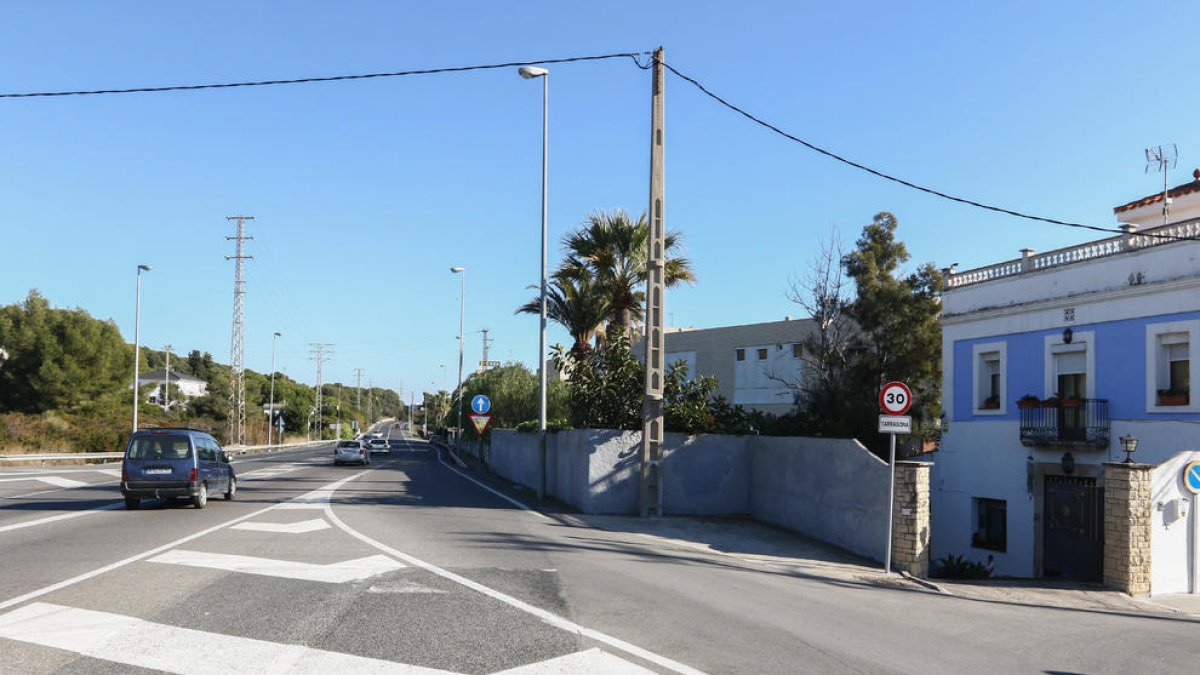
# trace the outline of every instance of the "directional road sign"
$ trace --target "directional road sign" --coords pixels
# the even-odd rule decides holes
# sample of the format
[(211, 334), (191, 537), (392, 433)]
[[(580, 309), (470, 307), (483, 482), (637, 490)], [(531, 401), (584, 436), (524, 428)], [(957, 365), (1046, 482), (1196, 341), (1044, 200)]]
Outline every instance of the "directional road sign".
[(478, 435), (482, 435), (486, 431), (490, 424), (493, 417), (491, 414), (470, 414), (468, 416), (474, 427)]
[(912, 394), (908, 387), (902, 382), (893, 381), (884, 385), (880, 392), (880, 408), (889, 415), (904, 415), (909, 409), (912, 403)]
[(477, 414), (484, 414), (490, 412), (490, 400), (486, 395), (480, 394), (473, 397), (470, 405), (473, 412)]
[(1185, 466), (1183, 478), (1185, 487), (1193, 494), (1200, 494), (1200, 461), (1194, 461)]

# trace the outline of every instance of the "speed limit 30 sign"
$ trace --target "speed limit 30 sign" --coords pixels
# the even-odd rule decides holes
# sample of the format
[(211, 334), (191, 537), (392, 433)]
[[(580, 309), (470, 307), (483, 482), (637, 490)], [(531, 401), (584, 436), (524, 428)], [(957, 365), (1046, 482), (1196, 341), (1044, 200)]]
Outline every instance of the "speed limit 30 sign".
[(912, 394), (908, 387), (902, 382), (894, 381), (884, 385), (880, 392), (880, 406), (882, 410), (891, 415), (904, 415), (909, 409), (912, 403)]

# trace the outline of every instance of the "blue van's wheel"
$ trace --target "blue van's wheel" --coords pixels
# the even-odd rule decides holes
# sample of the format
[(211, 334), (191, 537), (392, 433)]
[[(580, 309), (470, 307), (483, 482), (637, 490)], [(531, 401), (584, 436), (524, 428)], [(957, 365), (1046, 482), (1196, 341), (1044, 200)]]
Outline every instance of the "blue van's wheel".
[(140, 502), (140, 498), (128, 496), (124, 498), (125, 508), (131, 510), (135, 510), (139, 508)]
[(202, 509), (207, 505), (208, 495), (207, 485), (204, 483), (200, 483), (198, 492), (192, 499), (193, 506), (198, 509)]
[(237, 481), (236, 477), (231, 476), (229, 479), (228, 489), (224, 494), (224, 498), (227, 500), (233, 500), (236, 494), (237, 488)]

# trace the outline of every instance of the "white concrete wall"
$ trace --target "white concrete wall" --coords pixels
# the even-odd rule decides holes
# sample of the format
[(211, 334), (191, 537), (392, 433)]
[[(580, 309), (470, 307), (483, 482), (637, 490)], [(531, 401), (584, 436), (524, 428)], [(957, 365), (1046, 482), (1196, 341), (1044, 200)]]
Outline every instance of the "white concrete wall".
[[(664, 441), (663, 494), (665, 513), (679, 515), (749, 515), (837, 545), (864, 556), (882, 560), (886, 530), (888, 466), (854, 440), (710, 435), (689, 436), (670, 432)], [(606, 430), (573, 430), (548, 434), (547, 447), (548, 493), (586, 513), (632, 514), (638, 511), (641, 433)], [(509, 480), (535, 488), (539, 479), (536, 435), (494, 429), (490, 454), (492, 469)]]
[(889, 467), (856, 441), (843, 439), (752, 437), (749, 443), (751, 458), (750, 499), (751, 513), (755, 518), (792, 529), (812, 537), (835, 544), (860, 555), (880, 560), (884, 557), (887, 524)]
[[(1183, 487), (1182, 471), (1191, 462), (1200, 460), (1200, 450), (1179, 453), (1165, 461), (1154, 469), (1152, 481), (1151, 578), (1151, 593), (1155, 595), (1185, 593), (1200, 593), (1200, 585), (1194, 577), (1197, 548), (1197, 531), (1200, 526), (1200, 514), (1196, 514), (1197, 499)], [(1188, 516), (1177, 519), (1172, 518), (1172, 501), (1185, 500), (1188, 505)]]

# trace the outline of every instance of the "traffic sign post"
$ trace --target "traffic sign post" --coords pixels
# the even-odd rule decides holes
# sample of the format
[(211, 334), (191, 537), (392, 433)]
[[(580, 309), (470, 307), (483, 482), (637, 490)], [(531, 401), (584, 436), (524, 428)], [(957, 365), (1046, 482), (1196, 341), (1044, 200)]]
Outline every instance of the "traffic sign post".
[(887, 537), (885, 548), (885, 572), (890, 574), (893, 537), (895, 471), (896, 437), (899, 433), (911, 434), (911, 417), (905, 416), (912, 404), (911, 390), (902, 382), (892, 381), (881, 387), (879, 399), (880, 407), (886, 414), (879, 416), (879, 431), (890, 435), (889, 448), (889, 479)]
[(491, 414), (485, 414), (473, 413), (468, 416), (474, 427), (478, 436), (482, 437), (482, 436), (490, 425), (493, 417)]
[(481, 415), (490, 412), (490, 400), (486, 395), (478, 394), (471, 399), (471, 409), (473, 413)]

